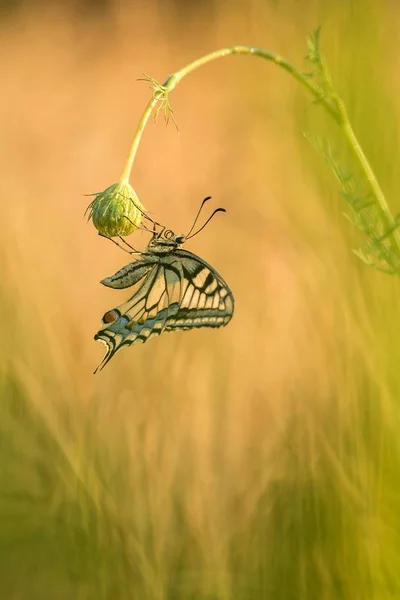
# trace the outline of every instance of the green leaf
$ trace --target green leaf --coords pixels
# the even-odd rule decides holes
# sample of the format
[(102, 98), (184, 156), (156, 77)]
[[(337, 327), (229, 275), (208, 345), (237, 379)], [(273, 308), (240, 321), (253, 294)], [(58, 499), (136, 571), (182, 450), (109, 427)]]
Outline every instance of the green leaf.
[(307, 44), (308, 52), (305, 59), (314, 64), (321, 65), (320, 43), (320, 39), (321, 27), (319, 27), (309, 35), (307, 39)]

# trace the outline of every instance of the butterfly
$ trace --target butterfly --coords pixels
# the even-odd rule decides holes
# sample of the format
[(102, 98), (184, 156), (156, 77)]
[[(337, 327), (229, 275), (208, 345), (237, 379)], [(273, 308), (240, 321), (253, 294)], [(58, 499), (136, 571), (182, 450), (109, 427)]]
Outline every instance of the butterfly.
[(207, 197), (202, 203), (191, 229), (187, 235), (178, 235), (164, 228), (159, 232), (153, 229), (152, 237), (145, 251), (134, 251), (140, 258), (123, 267), (113, 275), (102, 280), (103, 285), (116, 289), (124, 289), (139, 284), (135, 292), (127, 301), (105, 313), (102, 320), (103, 326), (93, 337), (106, 345), (106, 354), (94, 373), (102, 369), (121, 348), (140, 342), (144, 343), (154, 336), (159, 335), (165, 331), (186, 330), (204, 327), (218, 328), (227, 325), (233, 316), (234, 308), (234, 298), (229, 286), (214, 268), (204, 260), (191, 252), (181, 248), (182, 244), (202, 230), (217, 212), (225, 212), (225, 209), (216, 209), (202, 227), (195, 233), (190, 235), (196, 223)]

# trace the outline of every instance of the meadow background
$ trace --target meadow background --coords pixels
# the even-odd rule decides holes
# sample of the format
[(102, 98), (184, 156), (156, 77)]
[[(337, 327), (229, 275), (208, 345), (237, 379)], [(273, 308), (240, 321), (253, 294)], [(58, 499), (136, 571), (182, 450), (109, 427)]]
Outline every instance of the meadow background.
[[(186, 231), (204, 196), (228, 209), (186, 246), (216, 267), (231, 285), (237, 303), (234, 318), (226, 329), (167, 334), (119, 353), (99, 375), (92, 374), (104, 350), (93, 338), (105, 311), (119, 304), (127, 293), (104, 288), (98, 282), (125, 264), (128, 256), (102, 238), (82, 216), (89, 200), (83, 194), (102, 190), (120, 177), (137, 122), (151, 94), (148, 85), (135, 79), (146, 73), (161, 80), (191, 60), (224, 45), (249, 44), (279, 52), (301, 67), (308, 33), (322, 24), (322, 47), (356, 131), (395, 212), (399, 210), (399, 103), (400, 7), (396, 1), (252, 0), (240, 2), (111, 1), (107, 2), (2, 2), (0, 14), (0, 187), (1, 191), (0, 246), (1, 280), (0, 305), (0, 597), (5, 600), (271, 600), (383, 600), (400, 598), (400, 459), (399, 432), (400, 286), (397, 278), (366, 269), (350, 251), (361, 242), (342, 215), (346, 206), (326, 165), (302, 136), (302, 131), (329, 136), (339, 153), (344, 154), (337, 130), (290, 77), (272, 64), (250, 57), (228, 57), (194, 72), (170, 96), (180, 133), (160, 120), (146, 129), (130, 181), (146, 207), (174, 231)], [(144, 248), (147, 236), (137, 233), (131, 242)]]

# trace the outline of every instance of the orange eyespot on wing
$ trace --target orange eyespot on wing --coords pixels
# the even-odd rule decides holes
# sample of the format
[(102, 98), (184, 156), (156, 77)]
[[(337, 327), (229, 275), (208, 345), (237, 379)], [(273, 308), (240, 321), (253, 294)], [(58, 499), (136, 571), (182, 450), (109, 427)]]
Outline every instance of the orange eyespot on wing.
[(117, 309), (113, 309), (105, 313), (102, 320), (104, 324), (109, 324), (114, 323), (120, 316), (120, 314)]

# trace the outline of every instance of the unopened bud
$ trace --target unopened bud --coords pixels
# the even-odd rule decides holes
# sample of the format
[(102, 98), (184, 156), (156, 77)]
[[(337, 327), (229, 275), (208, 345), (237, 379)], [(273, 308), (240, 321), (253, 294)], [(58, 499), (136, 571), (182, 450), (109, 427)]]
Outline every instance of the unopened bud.
[(145, 210), (133, 188), (127, 183), (118, 182), (112, 185), (102, 192), (95, 194), (95, 198), (88, 207), (87, 211), (89, 211), (88, 220), (92, 219), (94, 225), (100, 234), (109, 237), (126, 236), (132, 233), (140, 226)]

